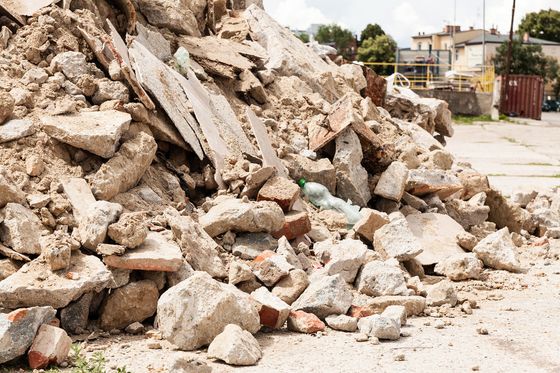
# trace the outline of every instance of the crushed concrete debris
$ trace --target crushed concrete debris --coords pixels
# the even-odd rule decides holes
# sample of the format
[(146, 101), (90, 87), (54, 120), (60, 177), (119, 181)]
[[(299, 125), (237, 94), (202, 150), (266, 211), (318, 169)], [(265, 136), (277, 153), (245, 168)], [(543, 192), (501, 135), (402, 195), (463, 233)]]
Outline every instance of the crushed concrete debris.
[[(489, 185), (488, 178), (444, 149), (445, 138), (454, 135), (450, 112), (445, 101), (410, 97), (394, 90), (387, 93), (387, 81), (366, 67), (353, 64), (339, 66), (328, 57), (330, 49), (314, 44), (307, 46), (265, 12), (260, 1), (199, 0), (187, 2), (167, 0), (119, 0), (110, 6), (98, 1), (0, 1), (0, 11), (11, 18), (0, 32), (0, 365), (28, 354), (24, 368), (41, 369), (67, 364), (70, 339), (119, 333), (140, 334), (145, 332), (166, 340), (147, 343), (150, 348), (167, 349), (168, 342), (186, 352), (208, 346), (208, 357), (233, 365), (255, 365), (267, 352), (268, 344), (261, 347), (253, 335), (264, 327), (325, 336), (333, 329), (359, 335), (354, 339), (376, 343), (407, 335), (402, 328), (410, 317), (460, 311), (470, 315), (475, 307), (462, 292), (472, 280), (485, 289), (496, 269), (524, 273), (529, 249), (548, 253), (552, 240), (560, 238), (560, 191), (514, 193), (511, 201)], [(204, 361), (175, 357), (164, 363), (174, 371), (211, 371)], [(321, 204), (301, 191), (305, 183), (321, 183)], [(332, 201), (353, 209), (349, 219)]]

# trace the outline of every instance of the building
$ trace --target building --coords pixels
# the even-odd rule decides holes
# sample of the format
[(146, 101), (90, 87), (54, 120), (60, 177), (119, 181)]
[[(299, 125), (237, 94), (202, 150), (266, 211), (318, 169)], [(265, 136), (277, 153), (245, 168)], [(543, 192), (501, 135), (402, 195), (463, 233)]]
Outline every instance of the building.
[[(503, 43), (509, 41), (509, 35), (500, 34), (496, 28), (492, 28), (487, 31), (480, 29), (475, 29), (472, 27), (467, 30), (461, 30), (461, 26), (446, 25), (442, 32), (429, 34), (420, 33), (412, 37), (411, 49), (407, 51), (408, 60), (415, 51), (418, 56), (426, 59), (426, 55), (438, 56), (441, 55), (441, 51), (450, 51), (451, 60), (447, 61), (440, 60), (439, 63), (446, 63), (453, 64), (454, 70), (471, 71), (480, 71), (484, 65), (491, 65), (492, 58), (496, 55), (497, 48)], [(552, 42), (523, 35), (523, 43), (541, 45), (543, 49), (544, 54), (556, 58), (560, 63), (560, 43)], [(519, 38), (519, 35), (515, 35), (514, 38)]]

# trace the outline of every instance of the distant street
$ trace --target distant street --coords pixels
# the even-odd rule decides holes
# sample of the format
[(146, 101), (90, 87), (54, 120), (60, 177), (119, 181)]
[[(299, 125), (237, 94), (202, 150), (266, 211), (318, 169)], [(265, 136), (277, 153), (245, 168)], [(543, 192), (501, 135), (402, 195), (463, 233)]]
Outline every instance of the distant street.
[(468, 161), (480, 172), (488, 174), (491, 184), (509, 195), (514, 191), (521, 189), (544, 189), (560, 185), (560, 113), (543, 113), (543, 120), (539, 122), (527, 120), (526, 124), (506, 123), (478, 123), (471, 125), (455, 125), (455, 137), (448, 140), (447, 149), (454, 154), (457, 161)]

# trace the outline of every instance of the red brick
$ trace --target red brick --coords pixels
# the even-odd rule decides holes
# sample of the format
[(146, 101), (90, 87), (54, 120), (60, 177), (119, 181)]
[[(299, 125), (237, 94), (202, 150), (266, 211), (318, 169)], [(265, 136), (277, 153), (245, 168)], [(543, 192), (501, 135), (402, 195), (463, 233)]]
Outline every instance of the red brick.
[(310, 334), (325, 330), (325, 325), (316, 315), (302, 311), (291, 311), (288, 320), (288, 329), (292, 331)]
[(285, 235), (288, 240), (292, 240), (307, 233), (311, 231), (311, 222), (307, 213), (303, 212), (294, 211), (285, 215), (285, 220), (283, 228), (279, 231), (273, 233), (273, 237), (277, 239)]

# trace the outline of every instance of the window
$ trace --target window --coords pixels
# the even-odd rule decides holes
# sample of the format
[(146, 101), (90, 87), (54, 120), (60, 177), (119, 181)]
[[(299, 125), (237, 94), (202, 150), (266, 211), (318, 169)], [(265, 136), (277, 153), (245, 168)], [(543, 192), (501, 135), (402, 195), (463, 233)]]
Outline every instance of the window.
[(448, 49), (448, 45), (446, 42), (444, 45), (444, 50), (447, 50)]
[(420, 41), (418, 44), (418, 50), (422, 50), (422, 44)]

